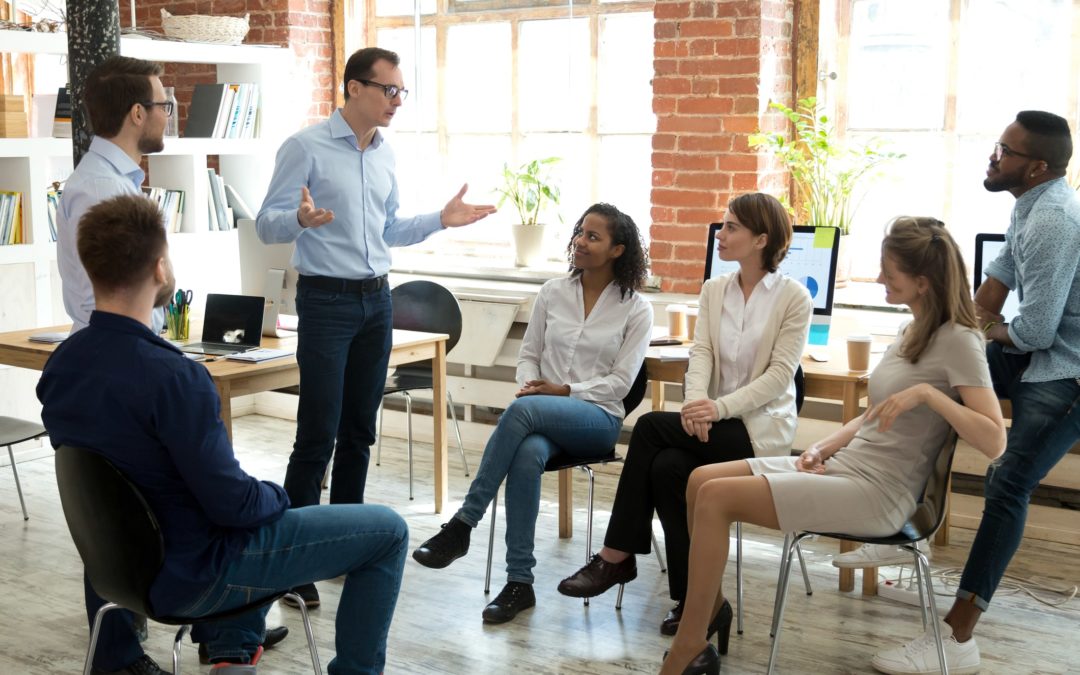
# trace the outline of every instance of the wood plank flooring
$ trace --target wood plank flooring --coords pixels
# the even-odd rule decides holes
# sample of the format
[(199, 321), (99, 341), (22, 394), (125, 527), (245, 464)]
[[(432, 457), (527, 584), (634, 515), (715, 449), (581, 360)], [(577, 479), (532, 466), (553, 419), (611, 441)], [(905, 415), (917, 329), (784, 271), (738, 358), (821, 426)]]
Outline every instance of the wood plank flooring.
[[(484, 626), (479, 615), (488, 598), (482, 593), (488, 522), (475, 531), (471, 553), (445, 570), (427, 570), (409, 559), (390, 637), (387, 674), (485, 674), (489, 673), (596, 674), (655, 673), (669, 640), (658, 634), (658, 623), (671, 604), (654, 556), (639, 557), (639, 579), (627, 586), (622, 612), (614, 611), (615, 591), (594, 600), (590, 608), (556, 593), (557, 582), (584, 562), (586, 484), (582, 475), (576, 478), (575, 538), (557, 539), (555, 476), (547, 476), (537, 531), (537, 606), (504, 626)], [(56, 492), (51, 453), (43, 451), (18, 464), (31, 519), (23, 522), (9, 468), (0, 466), (0, 583), (4, 599), (0, 616), (0, 674), (38, 675), (80, 672), (88, 634), (83, 606), (80, 563), (67, 532)], [(836, 571), (829, 562), (837, 547), (834, 541), (813, 541), (806, 547), (814, 593), (808, 597), (793, 577), (778, 671), (782, 673), (867, 673), (873, 653), (922, 632), (916, 608), (882, 599), (836, 592)], [(1076, 647), (1080, 633), (1080, 599), (1053, 609), (1020, 594), (999, 594), (978, 633), (985, 673), (1080, 673)], [(773, 533), (746, 527), (746, 631), (733, 636), (722, 673), (764, 673), (771, 641), (768, 637), (780, 539)], [(416, 445), (415, 501), (409, 502), (404, 443), (388, 439), (380, 468), (372, 465), (368, 486), (369, 501), (391, 505), (408, 520), (413, 547), (433, 534), (449, 514), (433, 515), (430, 446)], [(253, 415), (234, 421), (238, 455), (246, 470), (265, 479), (282, 480), (295, 429), (293, 422)], [(1026, 541), (1009, 572), (1014, 575), (1043, 577), (1060, 586), (1080, 582), (1080, 547)], [(289, 625), (294, 634), (264, 657), (259, 670), (266, 675), (311, 672), (297, 612), (275, 606), (268, 621)], [(342, 581), (320, 582), (323, 605), (312, 613), (324, 668), (333, 654), (333, 621)], [(953, 529), (951, 546), (934, 549), (934, 571), (962, 565), (972, 536), (969, 530)], [(594, 548), (601, 543), (616, 480), (599, 476)], [(146, 650), (162, 665), (168, 662), (172, 630), (152, 624)], [(452, 445), (450, 480), (452, 510), (458, 505), (469, 484)], [(502, 585), (502, 518), (500, 514), (492, 597)], [(207, 672), (198, 663), (193, 645), (184, 647), (184, 673)], [(939, 603), (943, 611), (952, 601), (939, 581)], [(731, 566), (725, 587), (734, 595), (734, 570)], [(473, 470), (479, 465), (480, 450), (469, 450)]]

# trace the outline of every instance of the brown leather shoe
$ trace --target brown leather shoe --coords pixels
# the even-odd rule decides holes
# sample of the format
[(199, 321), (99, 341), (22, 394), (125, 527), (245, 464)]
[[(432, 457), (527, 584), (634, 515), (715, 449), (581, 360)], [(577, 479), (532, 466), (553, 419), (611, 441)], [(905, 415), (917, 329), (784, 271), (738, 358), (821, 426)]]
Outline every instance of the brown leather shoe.
[(672, 609), (668, 611), (660, 626), (660, 632), (662, 635), (671, 636), (675, 635), (680, 624), (683, 610), (683, 601), (678, 601)]
[(631, 555), (620, 563), (610, 563), (602, 559), (599, 554), (594, 554), (590, 562), (572, 575), (561, 581), (558, 587), (560, 593), (567, 596), (579, 598), (590, 598), (601, 594), (618, 584), (625, 584), (635, 579), (637, 575), (635, 555)]

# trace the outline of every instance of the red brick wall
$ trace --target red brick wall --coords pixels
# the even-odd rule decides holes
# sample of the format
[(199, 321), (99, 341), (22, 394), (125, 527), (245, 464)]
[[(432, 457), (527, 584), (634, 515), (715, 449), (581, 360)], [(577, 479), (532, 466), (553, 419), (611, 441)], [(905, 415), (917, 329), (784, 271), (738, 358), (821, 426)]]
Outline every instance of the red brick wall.
[(759, 190), (779, 194), (784, 188), (784, 174), (748, 147), (747, 137), (760, 128), (772, 128), (783, 120), (766, 112), (768, 100), (791, 101), (792, 0), (655, 0), (655, 22), (653, 105), (659, 124), (653, 142), (651, 255), (653, 273), (662, 277), (664, 291), (698, 293), (703, 276), (707, 225), (720, 219), (727, 201), (740, 193)]
[[(311, 102), (308, 109), (308, 124), (327, 117), (333, 110), (332, 51), (330, 0), (139, 0), (136, 4), (136, 22), (138, 27), (161, 31), (161, 8), (175, 15), (205, 14), (225, 16), (241, 16), (248, 13), (250, 29), (244, 44), (265, 44), (291, 47), (297, 56), (296, 74), (311, 74), (307, 82), (301, 81), (295, 96)], [(192, 64), (167, 64), (163, 84), (175, 87), (180, 110), (180, 128), (183, 129), (194, 83), (217, 81), (214, 65)], [(120, 0), (121, 26), (130, 26), (129, 12), (130, 3)]]

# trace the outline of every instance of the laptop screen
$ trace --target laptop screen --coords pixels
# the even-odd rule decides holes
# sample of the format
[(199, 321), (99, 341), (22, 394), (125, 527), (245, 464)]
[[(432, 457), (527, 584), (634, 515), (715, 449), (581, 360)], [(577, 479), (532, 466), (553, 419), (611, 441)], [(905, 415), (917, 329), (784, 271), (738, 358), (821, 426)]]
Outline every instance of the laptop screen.
[[(1005, 235), (993, 233), (980, 233), (976, 235), (975, 248), (973, 290), (976, 291), (986, 277), (985, 270), (991, 262), (995, 260), (1005, 246)], [(1011, 322), (1019, 312), (1020, 297), (1017, 292), (1013, 291), (1008, 294), (1001, 312), (1006, 323)]]
[(234, 344), (242, 346), (260, 346), (264, 300), (261, 296), (218, 294), (207, 294), (207, 301), (202, 336), (202, 341), (223, 344)]
[[(833, 301), (839, 242), (836, 228), (827, 227), (795, 226), (792, 241), (787, 255), (779, 267), (779, 271), (802, 282), (808, 289), (812, 297), (815, 315), (831, 315)], [(738, 262), (720, 260), (715, 235), (722, 227), (722, 223), (712, 223), (709, 229), (704, 281), (738, 270)]]

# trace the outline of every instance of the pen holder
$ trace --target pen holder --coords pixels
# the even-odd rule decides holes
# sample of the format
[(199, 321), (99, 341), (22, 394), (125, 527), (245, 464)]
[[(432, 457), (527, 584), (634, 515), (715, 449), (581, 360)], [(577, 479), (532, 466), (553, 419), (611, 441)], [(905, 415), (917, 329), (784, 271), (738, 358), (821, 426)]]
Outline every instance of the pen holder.
[(190, 317), (186, 311), (180, 312), (166, 311), (166, 326), (168, 339), (178, 341), (185, 341), (189, 339)]

